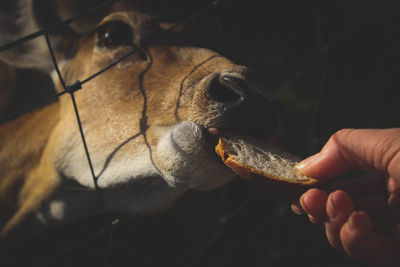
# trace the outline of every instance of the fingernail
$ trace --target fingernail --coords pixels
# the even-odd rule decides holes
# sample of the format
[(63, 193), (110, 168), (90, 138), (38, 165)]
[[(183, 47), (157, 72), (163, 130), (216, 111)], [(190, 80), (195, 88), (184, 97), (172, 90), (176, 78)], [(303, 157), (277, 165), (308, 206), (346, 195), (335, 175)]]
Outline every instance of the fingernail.
[(302, 208), (305, 209), (304, 200), (304, 198), (305, 194), (302, 194), (299, 200), (299, 202)]
[(348, 224), (347, 224), (349, 232), (350, 231), (352, 231), (356, 230), (356, 225), (354, 221), (353, 216), (350, 216), (349, 221), (348, 219)]
[(328, 198), (328, 204), (330, 209), (329, 214), (330, 217), (335, 218), (337, 216), (338, 212), (337, 213), (338, 201), (337, 196), (334, 191), (334, 193), (331, 193)]
[(304, 213), (302, 209), (297, 206), (293, 204), (292, 203), (291, 208), (292, 212), (297, 215), (300, 215)]
[(359, 211), (355, 212), (353, 212), (350, 216), (348, 220), (348, 226), (347, 226), (349, 231), (370, 231), (372, 226), (370, 220), (368, 216), (365, 212)]
[(311, 166), (319, 159), (320, 153), (318, 153), (309, 157), (298, 163), (295, 167), (301, 172), (306, 169), (307, 169)]

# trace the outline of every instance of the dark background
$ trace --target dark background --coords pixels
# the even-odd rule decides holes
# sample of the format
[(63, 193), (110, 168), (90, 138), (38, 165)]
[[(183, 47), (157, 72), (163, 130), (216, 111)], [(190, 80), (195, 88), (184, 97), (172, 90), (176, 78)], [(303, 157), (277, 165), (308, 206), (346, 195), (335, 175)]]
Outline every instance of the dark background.
[[(277, 1), (226, 0), (216, 9), (190, 23), (193, 41), (200, 45), (214, 49), (239, 64), (246, 65), (261, 73), (270, 86), (267, 90), (279, 98), (285, 106), (282, 114), (283, 132), (279, 142), (286, 148), (299, 156), (304, 157), (318, 151), (331, 134), (342, 128), (383, 128), (400, 126), (398, 107), (400, 37), (399, 28), (399, 4), (395, 1), (362, 0), (310, 1), (286, 0)], [(26, 263), (45, 261), (43, 266), (92, 266), (105, 264), (111, 266), (360, 266), (333, 250), (326, 240), (321, 229), (309, 223), (305, 216), (294, 215), (290, 210), (290, 196), (280, 192), (262, 191), (243, 180), (239, 179), (212, 192), (190, 192), (180, 199), (175, 207), (164, 214), (127, 220), (123, 219), (111, 231), (105, 230), (100, 219), (51, 231), (48, 235), (37, 237), (10, 249), (9, 258)], [(178, 11), (173, 15), (182, 16), (198, 9), (209, 1), (168, 1), (163, 8)], [(25, 70), (19, 70), (19, 74), (36, 79), (39, 74)], [(105, 231), (93, 237), (89, 236), (101, 230)], [(29, 84), (29, 78), (18, 82)]]

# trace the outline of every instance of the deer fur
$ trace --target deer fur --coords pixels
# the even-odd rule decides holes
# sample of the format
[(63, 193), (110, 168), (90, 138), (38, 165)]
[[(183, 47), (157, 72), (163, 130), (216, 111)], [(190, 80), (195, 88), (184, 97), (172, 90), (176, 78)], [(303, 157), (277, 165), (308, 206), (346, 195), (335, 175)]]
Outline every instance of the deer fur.
[[(220, 108), (226, 105), (210, 98), (212, 83), (224, 75), (243, 81), (251, 92), (265, 90), (264, 84), (255, 79), (249, 69), (235, 64), (228, 59), (208, 49), (183, 45), (170, 41), (150, 42), (144, 48), (97, 77), (84, 84), (82, 89), (74, 93), (96, 176), (107, 211), (128, 214), (149, 213), (161, 211), (188, 189), (209, 190), (219, 187), (233, 179), (235, 175), (218, 160), (209, 141), (207, 129), (212, 128), (245, 131), (250, 128), (265, 130), (265, 139), (270, 138), (276, 130), (274, 110), (258, 95), (254, 95), (254, 102), (240, 109), (237, 115), (230, 115)], [(99, 211), (94, 195), (94, 185), (78, 128), (75, 112), (69, 94), (64, 94), (57, 102), (0, 125), (0, 197), (15, 206), (15, 211), (2, 229), (3, 234), (17, 226), (27, 215), (35, 213), (38, 219), (48, 224), (80, 220)], [(109, 14), (102, 19), (98, 27), (113, 21), (123, 23), (131, 28), (133, 33), (133, 44), (110, 48), (98, 46), (99, 36), (96, 31), (77, 37), (68, 36), (69, 47), (75, 52), (56, 50), (63, 78), (69, 84), (77, 80), (83, 80), (147, 41), (163, 35), (165, 31), (152, 16), (117, 4)], [(88, 190), (72, 193), (63, 186), (73, 181)], [(59, 93), (63, 90), (57, 76), (53, 74), (55, 87)], [(37, 56), (42, 57), (43, 44), (37, 44)], [(41, 70), (46, 71), (51, 62), (41, 62)], [(8, 63), (12, 61), (12, 56), (6, 55)]]

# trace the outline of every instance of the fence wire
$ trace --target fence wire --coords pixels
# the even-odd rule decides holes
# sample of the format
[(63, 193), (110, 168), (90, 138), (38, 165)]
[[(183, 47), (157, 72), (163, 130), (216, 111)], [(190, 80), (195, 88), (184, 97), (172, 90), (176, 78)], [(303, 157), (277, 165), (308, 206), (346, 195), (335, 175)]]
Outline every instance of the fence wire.
[[(67, 93), (71, 98), (84, 150), (95, 188), (98, 202), (103, 220), (103, 225), (100, 230), (77, 241), (55, 253), (34, 266), (48, 266), (61, 257), (101, 235), (108, 234), (106, 247), (102, 262), (104, 266), (108, 264), (108, 257), (115, 228), (124, 224), (128, 224), (131, 220), (117, 219), (112, 218), (106, 213), (104, 201), (98, 183), (98, 179), (102, 171), (96, 176), (79, 114), (79, 109), (75, 100), (76, 91), (85, 89), (84, 85), (139, 51), (146, 48), (147, 44), (145, 43), (135, 48), (104, 68), (80, 81), (76, 81), (70, 84), (66, 84), (59, 69), (48, 33), (62, 26), (73, 22), (101, 8), (119, 1), (120, 0), (108, 0), (72, 18), (57, 23), (5, 45), (0, 47), (0, 52), (41, 36), (45, 36), (47, 45), (56, 73), (64, 91), (43, 99), (32, 105), (7, 115), (0, 117), (0, 124), (57, 99)], [(319, 81), (316, 100), (313, 109), (308, 132), (311, 141), (317, 135), (316, 131), (322, 99), (327, 89), (327, 77), (329, 69), (328, 55), (354, 32), (359, 29), (360, 25), (350, 26), (344, 34), (335, 40), (325, 42), (322, 36), (323, 30), (321, 20), (323, 16), (320, 5), (320, 1), (313, 1), (315, 9), (316, 49), (311, 57), (302, 64), (297, 72), (282, 83), (278, 90), (280, 94), (284, 94), (292, 84), (310, 72), (315, 65), (322, 63), (319, 72)], [(202, 258), (208, 254), (212, 254), (216, 240), (223, 237), (227, 222), (239, 214), (245, 213), (246, 207), (257, 200), (260, 196), (260, 192), (255, 189), (250, 191), (246, 196), (241, 199), (240, 204), (226, 213), (224, 207), (229, 198), (229, 187), (223, 187), (216, 206), (216, 221), (213, 231), (205, 241), (199, 245), (197, 251), (191, 255), (189, 261), (184, 265), (191, 266), (202, 266)], [(273, 212), (274, 221), (262, 220), (242, 238), (248, 242), (265, 231), (265, 224), (272, 229), (273, 234), (267, 245), (268, 249), (279, 246), (278, 240), (283, 219), (288, 214), (287, 210), (281, 208), (286, 199), (280, 196), (273, 204), (275, 208)], [(221, 11), (221, 3), (226, 3), (217, 0), (212, 2), (197, 13), (193, 14), (174, 24), (168, 31), (172, 31), (180, 26), (213, 12), (218, 39), (218, 47), (224, 47), (226, 42), (223, 36), (223, 24), (220, 17)], [(214, 267), (234, 253), (240, 251), (241, 240), (237, 240), (223, 248), (221, 253), (216, 258)], [(280, 265), (272, 263), (272, 267)], [(316, 146), (311, 142), (310, 147)]]
[[(61, 250), (35, 266), (45, 266), (76, 247), (104, 233), (109, 233), (108, 244), (111, 242), (114, 226), (120, 223), (119, 218), (112, 221), (108, 218), (98, 181), (99, 176), (96, 176), (95, 172), (83, 129), (82, 123), (80, 118), (79, 111), (75, 98), (75, 92), (82, 89), (85, 84), (95, 78), (107, 71), (134, 54), (146, 48), (148, 44), (144, 43), (136, 47), (107, 66), (86, 78), (81, 81), (78, 80), (70, 84), (66, 84), (58, 65), (50, 39), (49, 32), (62, 26), (67, 25), (104, 7), (110, 5), (120, 0), (109, 0), (101, 3), (75, 16), (60, 22), (56, 23), (45, 28), (4, 45), (0, 46), (0, 52), (5, 51), (26, 42), (44, 35), (49, 52), (52, 60), (54, 69), (64, 91), (48, 97), (30, 106), (21, 109), (17, 111), (0, 117), (0, 124), (51, 102), (57, 99), (64, 94), (69, 94), (71, 98), (81, 139), (94, 185), (100, 209), (104, 222), (104, 228), (97, 232)], [(215, 0), (198, 12), (189, 15), (166, 30), (167, 33), (173, 31), (179, 27), (197, 19), (213, 10), (217, 20), (217, 8), (221, 2), (220, 0)], [(108, 248), (105, 253), (103, 263), (107, 263)], [(162, 41), (161, 37), (159, 39), (150, 41)], [(148, 146), (150, 151), (152, 149)]]

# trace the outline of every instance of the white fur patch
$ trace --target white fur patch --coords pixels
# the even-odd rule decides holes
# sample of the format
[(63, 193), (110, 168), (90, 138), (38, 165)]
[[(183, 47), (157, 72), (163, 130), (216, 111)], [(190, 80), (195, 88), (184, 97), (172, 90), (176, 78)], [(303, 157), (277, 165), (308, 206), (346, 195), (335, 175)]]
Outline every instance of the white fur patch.
[[(100, 143), (95, 147), (89, 148), (98, 182), (105, 205), (107, 210), (129, 214), (150, 213), (161, 210), (189, 188), (200, 190), (210, 190), (218, 187), (230, 181), (235, 175), (232, 171), (219, 162), (211, 147), (206, 144), (202, 128), (191, 122), (182, 122), (171, 128), (165, 127), (157, 131), (162, 137), (157, 145), (153, 144), (152, 157), (149, 149), (141, 140), (137, 139), (128, 144), (117, 149), (104, 148)], [(73, 179), (84, 186), (94, 189), (94, 183), (82, 146), (63, 148), (64, 152), (58, 162), (58, 168), (64, 175)], [(65, 192), (60, 198), (66, 203), (66, 217), (79, 217), (76, 212), (84, 207), (74, 209), (78, 195), (73, 195), (69, 192)], [(61, 216), (61, 209), (62, 205), (49, 203), (47, 216), (43, 216), (55, 221)], [(89, 192), (81, 192), (86, 196), (90, 195)], [(83, 201), (87, 207), (90, 201)], [(85, 211), (82, 213), (89, 213), (93, 211)]]
[[(95, 173), (98, 178), (98, 185), (102, 188), (108, 188), (119, 184), (128, 183), (135, 180), (150, 177), (160, 176), (160, 175), (151, 160), (148, 149), (140, 152), (130, 153), (123, 151), (118, 152), (112, 160), (107, 165), (106, 160), (107, 155), (103, 150), (103, 154), (99, 154), (99, 152), (91, 151), (92, 160), (94, 167)], [(66, 176), (71, 177), (83, 185), (90, 188), (94, 188), (94, 182), (88, 164), (85, 153), (73, 154), (72, 153), (67, 157), (71, 159), (67, 167), (63, 171)]]
[(174, 186), (186, 186), (198, 190), (210, 190), (218, 187), (230, 181), (235, 175), (232, 171), (227, 168), (220, 162), (218, 162), (211, 148), (206, 145), (204, 136), (201, 127), (191, 122), (181, 122), (171, 129), (160, 141), (157, 147), (156, 157), (158, 165), (168, 183)]
[(148, 150), (142, 151), (144, 152), (135, 153), (132, 155), (126, 155), (119, 159), (118, 161), (114, 162), (107, 167), (105, 171), (99, 178), (98, 182), (99, 186), (104, 188), (112, 186), (112, 185), (126, 183), (130, 181), (148, 177), (160, 176), (159, 172), (157, 171), (156, 167), (151, 160), (150, 155)]
[[(105, 150), (100, 144), (94, 149), (89, 147), (96, 176), (98, 180), (98, 185), (102, 188), (109, 188), (139, 180), (155, 177), (162, 177), (171, 185), (175, 187), (189, 187), (198, 190), (210, 190), (218, 187), (230, 181), (235, 175), (232, 171), (219, 162), (212, 147), (206, 144), (204, 134), (201, 127), (191, 122), (182, 122), (169, 129), (163, 129), (160, 141), (151, 152), (143, 142), (134, 143), (124, 146), (113, 154), (112, 150)], [(60, 161), (63, 166), (59, 166), (63, 174), (74, 179), (86, 187), (94, 188), (94, 183), (83, 148), (79, 146), (72, 149), (66, 149)]]

